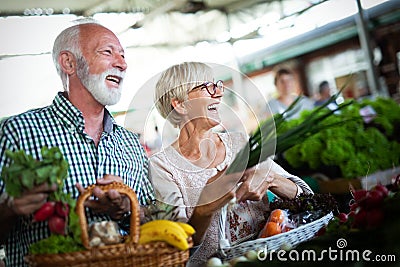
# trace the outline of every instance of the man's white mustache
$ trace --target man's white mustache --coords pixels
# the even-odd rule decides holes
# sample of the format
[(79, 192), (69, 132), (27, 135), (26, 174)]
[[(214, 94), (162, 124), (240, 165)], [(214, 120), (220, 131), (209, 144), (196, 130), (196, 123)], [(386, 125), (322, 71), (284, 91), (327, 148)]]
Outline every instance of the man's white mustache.
[(121, 71), (116, 69), (112, 69), (108, 70), (102, 73), (102, 75), (104, 78), (108, 76), (108, 75), (117, 76), (121, 78), (121, 81), (119, 82), (122, 82), (125, 76), (125, 71)]

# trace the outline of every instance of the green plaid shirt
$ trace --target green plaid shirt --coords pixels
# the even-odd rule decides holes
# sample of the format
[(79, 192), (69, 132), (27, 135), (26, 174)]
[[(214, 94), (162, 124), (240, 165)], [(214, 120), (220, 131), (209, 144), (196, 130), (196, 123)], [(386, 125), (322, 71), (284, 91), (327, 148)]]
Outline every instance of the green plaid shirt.
[[(79, 193), (75, 186), (78, 182), (85, 187), (96, 183), (96, 178), (100, 178), (107, 174), (120, 176), (136, 193), (140, 204), (145, 205), (154, 199), (152, 187), (148, 177), (148, 161), (144, 150), (140, 143), (137, 135), (117, 125), (106, 109), (104, 117), (104, 130), (97, 148), (93, 140), (84, 131), (84, 119), (82, 113), (67, 100), (60, 91), (51, 105), (43, 108), (31, 110), (22, 114), (8, 118), (0, 124), (0, 170), (11, 163), (5, 156), (5, 149), (14, 150), (22, 149), (36, 158), (40, 158), (40, 151), (43, 146), (51, 147), (58, 146), (69, 164), (68, 177), (65, 182), (64, 191), (69, 193), (76, 198)], [(26, 266), (22, 258), (28, 251), (29, 245), (49, 236), (47, 222), (40, 222), (32, 223), (32, 218), (20, 217), (9, 236), (6, 245), (6, 255), (7, 259), (6, 266)], [(3, 182), (0, 178), (0, 193), (4, 193), (5, 188)], [(88, 221), (97, 220), (94, 214), (88, 214)]]

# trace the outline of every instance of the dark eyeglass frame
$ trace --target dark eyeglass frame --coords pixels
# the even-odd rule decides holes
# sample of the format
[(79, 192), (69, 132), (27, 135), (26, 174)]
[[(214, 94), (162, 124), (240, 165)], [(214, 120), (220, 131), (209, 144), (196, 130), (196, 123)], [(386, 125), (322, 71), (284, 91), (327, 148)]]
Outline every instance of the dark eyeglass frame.
[(190, 92), (196, 89), (201, 88), (201, 89), (205, 88), (210, 96), (214, 96), (216, 94), (216, 90), (217, 88), (222, 92), (224, 92), (224, 87), (223, 82), (222, 80), (218, 80), (218, 81), (214, 83), (215, 82), (204, 82), (204, 83), (194, 87), (188, 92)]

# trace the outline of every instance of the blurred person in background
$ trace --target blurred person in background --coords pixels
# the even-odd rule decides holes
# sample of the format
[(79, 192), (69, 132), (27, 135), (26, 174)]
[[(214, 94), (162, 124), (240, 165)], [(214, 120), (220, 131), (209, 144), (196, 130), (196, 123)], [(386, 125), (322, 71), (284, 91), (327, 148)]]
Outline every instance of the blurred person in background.
[[(319, 94), (319, 98), (315, 103), (315, 107), (323, 105), (330, 99), (332, 95), (331, 93), (332, 91), (330, 86), (328, 82), (326, 81), (322, 81), (319, 85), (318, 90)], [(334, 110), (338, 107), (338, 104), (334, 101), (333, 101), (327, 105), (327, 108)], [(339, 114), (341, 112), (339, 111), (335, 111), (335, 114)], [(341, 97), (337, 99), (335, 100), (337, 101), (343, 98)]]
[(319, 99), (315, 102), (315, 106), (320, 106), (324, 104), (331, 96), (331, 89), (328, 82), (327, 81), (323, 81), (319, 84), (318, 89), (319, 95)]
[(246, 145), (248, 138), (247, 134), (238, 132), (217, 132), (212, 129), (222, 124), (219, 111), (224, 91), (224, 86), (221, 80), (215, 81), (211, 66), (198, 62), (187, 62), (170, 67), (163, 72), (156, 85), (155, 104), (159, 113), (173, 125), (179, 129), (179, 135), (173, 143), (150, 157), (150, 175), (156, 194), (156, 198), (163, 202), (179, 207), (178, 220), (187, 222), (195, 228), (196, 232), (193, 238), (195, 246), (192, 252), (187, 266), (205, 266), (207, 259), (217, 252), (219, 241), (218, 226), (221, 210), (227, 203), (236, 198), (238, 204), (231, 208), (226, 220), (229, 227), (228, 239), (233, 244), (255, 237), (261, 229), (269, 213), (267, 190), (271, 191), (279, 197), (293, 198), (302, 193), (313, 193), (308, 185), (298, 177), (290, 174), (277, 164), (269, 159), (241, 173), (225, 174), (227, 168), (233, 160), (240, 149)]
[[(275, 74), (274, 83), (276, 87), (277, 91), (277, 96), (269, 101), (268, 105), (272, 114), (283, 113), (296, 99), (299, 95), (296, 85), (296, 81), (293, 73), (290, 69), (286, 68), (279, 68)], [(303, 110), (308, 110), (314, 108), (314, 101), (307, 97), (302, 95), (296, 107), (291, 114), (286, 118), (290, 119), (297, 118)]]
[[(0, 171), (11, 163), (4, 151), (23, 150), (34, 157), (41, 155), (41, 147), (59, 147), (69, 165), (68, 174), (62, 190), (75, 198), (88, 186), (94, 184), (108, 184), (114, 181), (125, 183), (136, 192), (140, 204), (145, 205), (153, 199), (153, 191), (147, 176), (148, 168), (147, 158), (137, 136), (117, 124), (105, 106), (117, 103), (120, 99), (122, 84), (127, 66), (122, 46), (113, 32), (97, 23), (85, 21), (85, 23), (72, 26), (61, 32), (54, 42), (53, 51), (53, 58), (57, 71), (61, 78), (64, 91), (57, 94), (52, 104), (46, 107), (36, 109), (5, 119), (0, 126)], [(23, 258), (28, 252), (30, 245), (48, 237), (50, 233), (47, 221), (41, 222), (33, 222), (33, 214), (47, 201), (48, 195), (56, 190), (57, 185), (44, 183), (24, 191), (20, 197), (11, 197), (6, 194), (4, 181), (0, 178), (0, 245), (4, 243), (6, 250), (6, 266), (13, 267), (27, 266)], [(103, 191), (98, 187), (94, 187), (94, 199), (86, 201), (85, 206), (89, 208), (88, 221), (119, 220), (130, 213), (130, 205), (128, 197), (119, 193), (115, 190)]]

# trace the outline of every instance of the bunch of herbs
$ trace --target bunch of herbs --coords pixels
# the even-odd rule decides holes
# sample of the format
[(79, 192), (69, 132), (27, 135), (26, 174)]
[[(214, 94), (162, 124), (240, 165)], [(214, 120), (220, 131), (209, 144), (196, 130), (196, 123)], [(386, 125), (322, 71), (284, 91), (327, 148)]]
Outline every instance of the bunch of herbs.
[(282, 113), (275, 114), (260, 123), (257, 129), (251, 134), (247, 143), (239, 152), (227, 170), (227, 173), (231, 173), (240, 172), (257, 164), (265, 160), (269, 157), (283, 152), (297, 144), (302, 142), (311, 136), (325, 129), (345, 123), (345, 121), (330, 123), (323, 123), (325, 119), (335, 114), (345, 107), (352, 104), (352, 100), (339, 105), (332, 109), (328, 108), (328, 105), (336, 102), (342, 90), (331, 96), (329, 100), (322, 105), (312, 110), (301, 123), (289, 129), (281, 128), (293, 112), (295, 112), (301, 98), (300, 96)]

